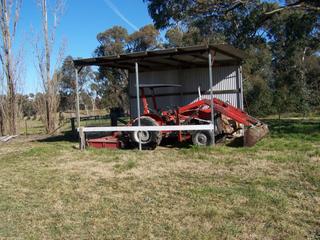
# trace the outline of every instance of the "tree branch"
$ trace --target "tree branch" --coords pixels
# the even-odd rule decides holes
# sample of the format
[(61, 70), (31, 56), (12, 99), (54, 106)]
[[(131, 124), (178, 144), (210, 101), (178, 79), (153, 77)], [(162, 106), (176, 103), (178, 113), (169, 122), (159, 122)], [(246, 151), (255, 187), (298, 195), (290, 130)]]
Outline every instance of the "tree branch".
[(15, 12), (15, 17), (13, 27), (13, 29), (12, 38), (14, 42), (16, 31), (17, 25), (19, 20), (20, 14), (21, 4), (22, 6), (22, 0), (18, 0), (16, 1)]
[(293, 3), (286, 5), (265, 13), (264, 15), (272, 15), (280, 12), (284, 10), (287, 10), (295, 8), (302, 8), (308, 10), (320, 11), (320, 7), (313, 6), (307, 3), (306, 4), (306, 0), (300, 0)]

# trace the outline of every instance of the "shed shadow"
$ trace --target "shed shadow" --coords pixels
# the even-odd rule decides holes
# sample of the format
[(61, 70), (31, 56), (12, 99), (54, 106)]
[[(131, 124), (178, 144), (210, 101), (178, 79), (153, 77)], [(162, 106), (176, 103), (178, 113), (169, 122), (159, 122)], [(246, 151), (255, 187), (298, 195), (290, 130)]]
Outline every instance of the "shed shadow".
[(45, 142), (49, 143), (58, 142), (78, 142), (78, 138), (73, 132), (69, 131), (65, 132), (62, 133), (62, 134), (50, 136), (47, 136), (43, 138), (35, 140), (37, 142)]

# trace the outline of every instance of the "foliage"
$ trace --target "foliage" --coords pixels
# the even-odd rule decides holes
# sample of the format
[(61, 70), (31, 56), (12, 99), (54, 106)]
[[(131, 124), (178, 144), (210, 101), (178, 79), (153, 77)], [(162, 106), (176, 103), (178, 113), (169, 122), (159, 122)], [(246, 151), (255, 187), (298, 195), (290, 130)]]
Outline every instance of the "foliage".
[[(95, 51), (95, 56), (101, 56), (116, 55), (127, 52), (132, 52), (150, 50), (159, 47), (159, 31), (155, 29), (153, 25), (147, 25), (129, 35), (126, 29), (119, 26), (115, 26), (105, 31), (98, 34), (97, 38), (100, 44)], [(126, 71), (119, 69), (113, 69), (102, 67), (100, 66), (96, 80), (96, 84), (97, 92), (101, 99), (102, 106), (107, 108), (116, 107), (121, 107), (127, 111), (129, 107), (128, 90), (128, 74)]]
[[(59, 71), (60, 78), (59, 87), (60, 102), (59, 107), (59, 111), (75, 110), (76, 88), (76, 84), (75, 80), (76, 78), (75, 73), (75, 69), (73, 63), (73, 59), (71, 56), (67, 56), (64, 60), (62, 66)], [(94, 81), (96, 77), (96, 73), (89, 67), (85, 67), (81, 69), (78, 75), (78, 79), (80, 100), (80, 109), (88, 109), (88, 106), (91, 106), (91, 109), (95, 109), (95, 99), (96, 101), (95, 85)]]
[[(255, 114), (264, 115), (277, 112), (280, 116), (281, 112), (296, 111), (304, 115), (318, 105), (318, 79), (315, 74), (319, 68), (320, 34), (320, 2), (312, 0), (286, 1), (264, 1), (260, 0), (248, 1), (229, 1), (214, 0), (206, 1), (172, 0), (168, 1), (144, 0), (148, 5), (149, 12), (154, 21), (155, 26), (159, 29), (166, 30), (167, 46), (180, 46), (204, 43), (228, 43), (246, 51), (248, 55), (243, 67), (245, 94), (248, 111)], [(313, 63), (309, 66), (309, 61)]]
[(18, 105), (20, 109), (21, 113), (23, 117), (28, 117), (35, 116), (37, 112), (37, 109), (34, 103), (35, 101), (34, 97), (35, 98), (34, 94), (31, 94), (27, 95), (18, 95), (17, 97), (18, 101)]
[[(106, 107), (121, 106), (125, 108), (123, 109), (128, 109), (128, 100), (126, 96), (126, 92), (127, 82), (126, 74), (123, 70), (100, 67), (98, 73), (96, 80), (96, 86), (98, 95), (101, 97), (102, 106), (108, 108)], [(128, 39), (128, 34), (127, 30), (119, 26), (114, 26), (114, 27), (98, 34), (97, 38), (100, 44), (95, 51), (95, 56), (101, 56), (116, 55), (124, 53), (125, 49)]]
[(136, 52), (150, 50), (157, 48), (159, 43), (158, 39), (159, 35), (159, 31), (152, 25), (146, 25), (130, 35), (129, 35), (127, 44), (125, 52)]
[(306, 57), (305, 61), (306, 71), (307, 86), (309, 86), (310, 96), (312, 96), (309, 103), (311, 108), (320, 108), (320, 93), (319, 95), (320, 89), (320, 57), (315, 55), (311, 55), (311, 56)]

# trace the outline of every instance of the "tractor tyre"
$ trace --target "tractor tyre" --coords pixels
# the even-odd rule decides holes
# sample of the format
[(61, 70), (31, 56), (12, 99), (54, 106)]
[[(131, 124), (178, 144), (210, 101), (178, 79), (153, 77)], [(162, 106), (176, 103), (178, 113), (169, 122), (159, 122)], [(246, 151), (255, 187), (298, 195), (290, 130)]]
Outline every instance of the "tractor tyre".
[(195, 131), (192, 135), (192, 143), (197, 146), (211, 146), (213, 143), (213, 133), (210, 131), (205, 130), (201, 130), (199, 131)]
[[(141, 143), (142, 149), (148, 150), (152, 150), (156, 148), (160, 144), (162, 139), (162, 135), (160, 131), (136, 131), (130, 133), (130, 137), (132, 142), (135, 146), (139, 146), (139, 141), (140, 141), (139, 137), (139, 133), (140, 133)], [(159, 125), (156, 120), (150, 117), (145, 116), (141, 116), (140, 119), (141, 126), (159, 126)], [(138, 119), (139, 118), (135, 119), (132, 125), (134, 126), (138, 126)]]

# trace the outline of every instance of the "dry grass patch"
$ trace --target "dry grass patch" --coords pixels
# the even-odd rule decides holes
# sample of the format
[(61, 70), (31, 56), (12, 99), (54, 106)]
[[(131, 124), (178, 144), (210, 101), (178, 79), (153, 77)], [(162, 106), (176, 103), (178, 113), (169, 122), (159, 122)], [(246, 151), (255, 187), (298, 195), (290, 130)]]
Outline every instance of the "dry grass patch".
[(136, 151), (116, 151), (91, 149), (81, 152), (74, 148), (78, 144), (66, 142), (48, 142), (26, 141), (22, 144), (18, 140), (6, 145), (0, 145), (0, 229), (0, 238), (55, 239), (305, 239), (318, 239), (320, 222), (320, 181), (319, 150), (320, 138), (304, 139), (294, 136), (284, 137), (282, 132), (275, 130), (272, 136), (250, 149), (224, 147), (159, 150), (142, 152)]

